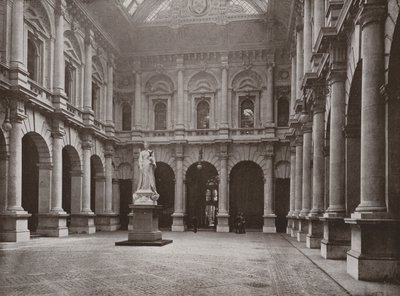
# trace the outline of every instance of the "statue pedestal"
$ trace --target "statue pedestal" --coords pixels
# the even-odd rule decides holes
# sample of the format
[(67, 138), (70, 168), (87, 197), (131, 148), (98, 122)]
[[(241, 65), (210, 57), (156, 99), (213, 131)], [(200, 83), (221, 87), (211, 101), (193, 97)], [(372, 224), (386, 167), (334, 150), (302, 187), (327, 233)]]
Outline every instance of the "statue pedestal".
[(140, 197), (136, 198), (134, 196), (134, 204), (129, 205), (131, 212), (129, 215), (129, 223), (128, 240), (114, 243), (117, 246), (163, 246), (172, 242), (172, 240), (162, 240), (162, 234), (158, 227), (158, 212), (162, 207), (161, 205), (157, 205), (156, 201), (150, 199), (150, 193), (136, 192), (135, 194)]

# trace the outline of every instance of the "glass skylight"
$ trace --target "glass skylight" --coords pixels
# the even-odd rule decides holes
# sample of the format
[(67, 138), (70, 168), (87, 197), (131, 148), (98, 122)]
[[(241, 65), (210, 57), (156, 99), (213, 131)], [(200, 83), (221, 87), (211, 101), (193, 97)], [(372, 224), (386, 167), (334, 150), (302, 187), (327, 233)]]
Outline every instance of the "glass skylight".
[(134, 14), (138, 7), (138, 6), (144, 2), (144, 0), (121, 0), (123, 5), (127, 11), (131, 16)]
[(245, 13), (251, 15), (258, 14), (258, 13), (254, 6), (250, 5), (247, 1), (241, 0), (231, 0), (229, 4), (229, 5), (238, 6), (242, 7), (244, 9)]
[(166, 12), (171, 9), (170, 3), (171, 5), (172, 0), (165, 0), (160, 6), (154, 10), (149, 15), (146, 19), (145, 22), (150, 22), (155, 20), (159, 14)]

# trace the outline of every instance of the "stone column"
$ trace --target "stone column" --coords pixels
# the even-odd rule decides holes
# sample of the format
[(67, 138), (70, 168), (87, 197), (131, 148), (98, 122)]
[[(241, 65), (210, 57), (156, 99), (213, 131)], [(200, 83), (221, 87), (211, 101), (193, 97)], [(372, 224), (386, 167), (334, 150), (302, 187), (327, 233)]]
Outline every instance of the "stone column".
[(313, 142), (314, 146), (313, 153), (313, 166), (312, 175), (313, 179), (312, 186), (313, 184), (312, 195), (312, 208), (307, 218), (309, 223), (308, 228), (308, 234), (306, 238), (306, 246), (309, 248), (320, 248), (320, 244), (323, 236), (323, 226), (319, 219), (324, 211), (324, 186), (325, 170), (323, 148), (324, 150), (324, 133), (325, 105), (324, 107), (325, 99), (317, 97), (324, 94), (318, 93), (318, 89), (314, 89), (316, 97), (314, 100), (313, 111)]
[(325, 26), (325, 0), (313, 0), (314, 4), (314, 11), (313, 30), (314, 28), (313, 35), (314, 35), (313, 44), (314, 45), (321, 29), (321, 28)]
[(379, 92), (384, 83), (385, 73), (385, 41), (384, 25), (387, 14), (387, 1), (376, 0), (374, 1), (364, 1), (360, 7), (359, 20), (362, 28), (361, 37), (361, 49), (363, 53), (361, 103), (361, 178), (360, 182), (361, 194), (361, 201), (350, 219), (345, 220), (351, 225), (351, 249), (347, 254), (347, 271), (350, 275), (359, 280), (376, 281), (385, 281), (389, 279), (398, 279), (400, 272), (400, 241), (399, 234), (400, 224), (399, 219), (394, 219), (388, 214), (386, 202), (385, 157), (386, 140), (385, 133), (385, 101)]
[(56, 32), (54, 48), (54, 78), (53, 87), (55, 94), (65, 96), (65, 71), (64, 48), (64, 21), (63, 8), (61, 4), (61, 1), (57, 1), (55, 12)]
[(263, 218), (264, 222), (263, 227), (263, 233), (276, 233), (276, 223), (275, 225), (276, 216), (274, 212), (274, 148), (273, 144), (267, 144), (265, 156), (266, 160), (266, 170), (264, 176), (264, 209)]
[(265, 116), (264, 121), (264, 126), (269, 126), (274, 124), (274, 69), (275, 65), (274, 62), (274, 58), (273, 56), (269, 58), (269, 62), (267, 66), (267, 81), (266, 108), (264, 115)]
[(51, 199), (51, 212), (55, 214), (61, 213), (66, 214), (62, 208), (62, 157), (63, 139), (64, 133), (59, 130), (52, 133), (53, 141), (52, 160), (53, 164), (52, 173)]
[(119, 215), (120, 215), (120, 195), (119, 180), (117, 179), (112, 179), (112, 185), (113, 203), (113, 212)]
[(184, 79), (183, 75), (184, 67), (184, 60), (182, 55), (177, 58), (178, 82), (177, 98), (176, 103), (176, 123), (175, 127), (177, 135), (177, 136), (182, 137), (183, 137), (184, 133), (183, 134), (184, 126)]
[(301, 210), (299, 216), (299, 227), (297, 235), (297, 240), (300, 242), (305, 242), (308, 231), (308, 221), (305, 220), (311, 208), (311, 167), (312, 145), (312, 128), (309, 115), (307, 114), (305, 118), (306, 122), (304, 122), (303, 127), (303, 148), (302, 171), (302, 179), (303, 183), (302, 186), (302, 199)]
[(298, 18), (296, 28), (296, 62), (297, 62), (296, 69), (296, 89), (297, 91), (296, 96), (296, 100), (300, 100), (302, 96), (302, 84), (304, 62), (303, 51), (303, 28)]
[(93, 114), (92, 105), (92, 44), (93, 32), (89, 30), (86, 31), (85, 42), (85, 58), (84, 81), (84, 102), (83, 106), (85, 111)]
[(220, 176), (219, 199), (219, 210), (218, 217), (217, 232), (229, 232), (229, 213), (228, 206), (229, 202), (228, 197), (228, 148), (227, 144), (221, 144), (220, 149)]
[(350, 241), (350, 229), (344, 222), (344, 218), (346, 214), (345, 201), (345, 167), (344, 163), (345, 155), (345, 140), (343, 130), (345, 123), (345, 81), (346, 75), (342, 72), (331, 72), (329, 76), (329, 82), (331, 89), (331, 101), (330, 138), (329, 189), (329, 206), (324, 215), (321, 219), (324, 223), (324, 236), (321, 242), (321, 255), (326, 259), (346, 259), (346, 253), (349, 249)]
[(295, 111), (294, 109), (296, 101), (296, 81), (297, 83), (296, 69), (297, 63), (295, 54), (293, 54), (291, 58), (291, 97), (290, 112), (290, 116), (292, 119), (295, 115)]
[(12, 121), (13, 127), (9, 132), (9, 146), (8, 173), (8, 186), (7, 184), (8, 194), (6, 204), (7, 204), (7, 208), (6, 212), (0, 214), (0, 242), (13, 242), (28, 241), (30, 238), (30, 232), (27, 227), (27, 220), (31, 215), (26, 212), (22, 207), (22, 198), (21, 194), (22, 186), (22, 136), (23, 120), (25, 119), (25, 115), (21, 112), (17, 112)]
[(135, 114), (135, 129), (139, 131), (141, 130), (142, 120), (142, 112), (143, 112), (141, 104), (142, 102), (142, 97), (141, 83), (142, 75), (140, 71), (136, 69), (135, 74), (135, 100), (134, 104)]
[(312, 45), (312, 35), (311, 14), (311, 0), (304, 0), (304, 24), (303, 22), (304, 28), (304, 60), (304, 73), (310, 72), (311, 71), (311, 67)]
[(184, 192), (183, 171), (183, 164), (184, 150), (182, 144), (176, 144), (176, 180), (175, 197), (174, 212), (172, 216), (173, 218), (172, 231), (185, 231), (184, 216), (184, 207), (183, 209), (184, 199), (185, 198), (183, 192)]
[(105, 153), (105, 175), (106, 179), (105, 186), (105, 213), (113, 213), (112, 208), (112, 182), (113, 168), (112, 164), (113, 150), (112, 148), (108, 148)]
[(302, 179), (303, 167), (303, 142), (302, 135), (298, 135), (295, 141), (296, 151), (296, 163), (295, 165), (296, 169), (295, 176), (296, 174), (295, 181), (295, 210), (293, 213), (293, 220), (291, 236), (297, 238), (297, 233), (299, 229), (299, 215), (302, 208), (302, 187), (303, 183)]
[(287, 216), (288, 222), (286, 233), (291, 235), (291, 230), (293, 226), (293, 214), (295, 211), (295, 193), (296, 163), (296, 151), (295, 147), (292, 142), (290, 148), (290, 200), (290, 208), (289, 212)]
[(220, 125), (221, 133), (227, 135), (228, 123), (228, 109), (229, 111), (228, 104), (228, 70), (229, 66), (228, 61), (228, 55), (224, 53), (221, 57), (221, 65), (222, 63), (221, 72), (221, 106), (220, 110), (221, 114)]
[(82, 161), (83, 166), (82, 185), (82, 203), (80, 213), (71, 215), (71, 225), (70, 229), (72, 228), (74, 232), (91, 234), (96, 232), (96, 228), (94, 224), (94, 214), (90, 208), (91, 190), (91, 153), (92, 143), (90, 135), (85, 135), (84, 142), (83, 140), (82, 147), (83, 154)]
[(108, 68), (107, 75), (108, 73), (107, 86), (107, 90), (106, 107), (107, 105), (106, 112), (106, 122), (108, 126), (114, 127), (113, 116), (113, 98), (114, 72), (114, 58), (111, 53), (108, 60), (108, 65), (107, 63)]
[(13, 3), (11, 17), (11, 46), (10, 63), (11, 67), (16, 69), (21, 68), (26, 70), (26, 66), (24, 64), (24, 0), (14, 0)]

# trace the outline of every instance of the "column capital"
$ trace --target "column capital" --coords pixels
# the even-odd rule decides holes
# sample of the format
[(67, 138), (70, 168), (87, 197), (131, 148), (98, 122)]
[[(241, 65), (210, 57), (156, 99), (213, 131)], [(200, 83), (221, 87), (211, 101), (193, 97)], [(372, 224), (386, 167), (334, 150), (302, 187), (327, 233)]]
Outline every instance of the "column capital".
[(93, 146), (93, 144), (91, 140), (84, 140), (82, 143), (82, 149), (85, 150), (90, 150)]
[(114, 155), (114, 149), (112, 148), (110, 149), (106, 149), (104, 152), (105, 159), (106, 158), (112, 158)]
[(344, 82), (346, 79), (346, 72), (344, 71), (337, 71), (331, 70), (328, 74), (328, 75), (327, 79), (329, 83), (329, 87), (333, 84), (339, 82)]
[(272, 143), (267, 143), (265, 146), (265, 151), (264, 156), (268, 159), (270, 159), (274, 157), (274, 144)]
[(86, 29), (85, 34), (85, 36), (84, 41), (86, 46), (92, 46), (94, 41), (94, 34), (93, 30), (90, 29)]
[(387, 13), (386, 5), (385, 2), (387, 1), (379, 0), (368, 1), (364, 0), (360, 5), (360, 10), (359, 8), (358, 14), (356, 18), (357, 22), (363, 27), (364, 27), (369, 24), (374, 22), (379, 23), (383, 21)]

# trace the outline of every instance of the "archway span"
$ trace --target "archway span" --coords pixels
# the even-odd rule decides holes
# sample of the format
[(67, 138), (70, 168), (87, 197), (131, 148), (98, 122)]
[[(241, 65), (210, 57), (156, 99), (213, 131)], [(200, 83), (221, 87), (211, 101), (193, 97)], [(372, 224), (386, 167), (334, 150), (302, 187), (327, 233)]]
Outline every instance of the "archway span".
[(232, 228), (234, 225), (235, 218), (239, 213), (243, 213), (246, 221), (246, 227), (254, 229), (262, 229), (263, 223), (263, 212), (264, 202), (263, 200), (264, 176), (262, 168), (256, 163), (251, 161), (241, 161), (234, 166), (230, 172), (229, 187), (229, 201), (230, 223)]
[(156, 185), (157, 191), (160, 196), (157, 204), (164, 206), (160, 212), (159, 217), (159, 227), (166, 228), (170, 228), (172, 224), (172, 219), (171, 215), (173, 214), (174, 210), (175, 183), (175, 176), (173, 170), (167, 163), (161, 162), (157, 162), (156, 165), (155, 175)]
[(28, 219), (28, 229), (32, 232), (36, 232), (39, 227), (38, 213), (47, 213), (50, 209), (50, 203), (51, 193), (50, 195), (51, 183), (50, 185), (52, 171), (50, 153), (46, 142), (41, 135), (33, 132), (28, 132), (22, 139), (22, 208), (32, 215)]
[(0, 127), (0, 181), (0, 212), (4, 212), (6, 210), (7, 188), (7, 174), (1, 172), (6, 172), (7, 168), (7, 160), (6, 162), (7, 157), (6, 152), (7, 152), (6, 147), (6, 143), (4, 135)]
[(187, 224), (191, 227), (191, 222), (192, 217), (196, 217), (198, 222), (198, 226), (204, 228), (210, 228), (215, 229), (216, 225), (216, 217), (218, 210), (218, 171), (211, 163), (202, 161), (200, 167), (198, 162), (192, 164), (187, 170), (186, 175), (187, 216), (189, 220)]

